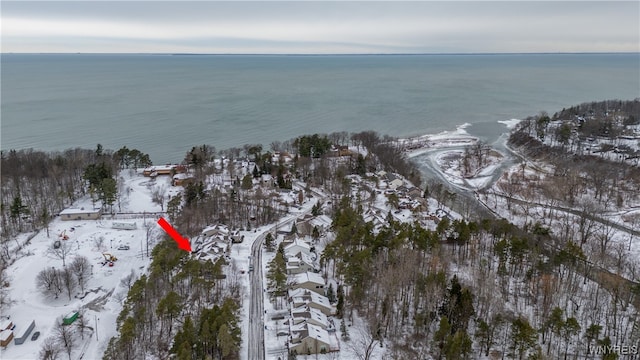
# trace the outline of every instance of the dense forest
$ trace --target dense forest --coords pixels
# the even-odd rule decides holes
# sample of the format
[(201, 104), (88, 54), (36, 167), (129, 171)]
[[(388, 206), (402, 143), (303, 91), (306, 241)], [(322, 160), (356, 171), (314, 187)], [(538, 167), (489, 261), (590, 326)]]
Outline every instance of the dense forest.
[(427, 357), (452, 359), (475, 358), (497, 351), (510, 358), (555, 358), (585, 356), (597, 344), (631, 344), (634, 322), (640, 321), (634, 308), (640, 307), (640, 286), (603, 271), (587, 260), (580, 245), (569, 239), (554, 235), (546, 228), (538, 224), (530, 229), (520, 229), (506, 221), (489, 219), (479, 222), (467, 222), (463, 220), (441, 221), (433, 231), (416, 224), (391, 221), (376, 234), (349, 198), (344, 198), (334, 218), (335, 239), (327, 245), (322, 257), (325, 274), (341, 280), (342, 284), (338, 291), (345, 299), (344, 303), (339, 300), (339, 315), (351, 319), (354, 313), (367, 319), (370, 341), (390, 345), (394, 358)]

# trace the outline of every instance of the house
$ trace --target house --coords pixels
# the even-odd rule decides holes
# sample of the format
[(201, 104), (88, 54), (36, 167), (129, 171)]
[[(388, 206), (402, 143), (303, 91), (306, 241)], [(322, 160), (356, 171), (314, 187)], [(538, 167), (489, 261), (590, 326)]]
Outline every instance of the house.
[(325, 292), (325, 284), (324, 280), (321, 275), (311, 272), (307, 272), (303, 273), (297, 274), (294, 277), (294, 281), (290, 288), (295, 289), (305, 289), (313, 291), (324, 296)]
[(143, 170), (143, 175), (149, 177), (154, 177), (158, 175), (171, 175), (175, 173), (183, 173), (187, 171), (187, 167), (183, 165), (176, 165), (169, 164), (165, 165), (152, 166), (148, 167)]
[(264, 187), (274, 187), (274, 183), (275, 184), (273, 176), (269, 174), (262, 174), (260, 180), (260, 185)]
[(239, 231), (240, 230), (236, 230), (232, 232), (230, 236), (232, 242), (235, 243), (242, 243), (244, 239), (244, 235), (241, 235)]
[(202, 231), (202, 235), (206, 237), (214, 236), (219, 235), (226, 238), (229, 234), (229, 232), (228, 228), (224, 225), (215, 225), (206, 228)]
[(399, 187), (403, 185), (403, 181), (400, 179), (397, 178), (391, 181), (390, 181), (388, 185), (389, 189), (394, 190), (395, 190)]
[(311, 255), (311, 249), (310, 245), (306, 242), (298, 238), (295, 238), (293, 242), (288, 245), (287, 244), (284, 248), (284, 253), (287, 254), (296, 254), (301, 252), (307, 255)]
[(305, 216), (301, 217), (299, 217), (296, 221), (296, 227), (298, 234), (304, 235), (306, 236), (311, 235), (313, 228), (313, 227), (310, 223), (310, 222), (313, 218), (314, 217), (310, 214), (306, 214)]
[(288, 345), (290, 353), (302, 355), (309, 354), (325, 353), (332, 351), (328, 332), (320, 327), (310, 324), (306, 324), (306, 326), (300, 331), (295, 332), (290, 338)]
[(64, 210), (60, 212), (60, 216), (61, 220), (71, 221), (72, 220), (96, 220), (100, 218), (102, 214), (102, 210), (93, 208), (89, 209), (83, 207), (79, 209), (75, 208), (69, 208)]
[(178, 173), (172, 176), (172, 186), (182, 186), (184, 187), (193, 182), (194, 178), (186, 173)]
[(299, 307), (305, 305), (309, 307), (317, 310), (321, 312), (327, 316), (330, 316), (334, 314), (333, 308), (330, 304), (329, 300), (327, 297), (306, 289), (297, 289), (289, 291), (289, 301), (292, 307)]
[(322, 234), (331, 226), (332, 222), (331, 218), (326, 215), (320, 215), (310, 220), (310, 224), (312, 227), (317, 227), (319, 231), (320, 234)]
[(423, 193), (419, 188), (415, 187), (411, 187), (407, 192), (407, 196), (415, 200), (416, 199), (422, 198)]
[(298, 274), (310, 271), (317, 272), (319, 271), (315, 264), (314, 260), (308, 255), (301, 252), (296, 253), (298, 254), (293, 255), (290, 253), (286, 253), (287, 257), (286, 270), (287, 274)]
[(305, 305), (297, 308), (292, 308), (291, 312), (292, 324), (299, 324), (303, 323), (315, 325), (320, 327), (326, 331), (329, 326), (329, 322), (326, 315), (318, 310), (309, 307)]
[(10, 345), (11, 341), (14, 337), (13, 331), (9, 330), (3, 330), (1, 331), (0, 332), (0, 346), (2, 347), (6, 347), (9, 343)]

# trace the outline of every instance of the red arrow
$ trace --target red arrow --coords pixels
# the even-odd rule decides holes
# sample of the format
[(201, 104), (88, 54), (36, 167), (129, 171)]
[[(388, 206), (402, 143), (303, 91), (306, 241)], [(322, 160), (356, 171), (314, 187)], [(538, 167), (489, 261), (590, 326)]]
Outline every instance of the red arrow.
[(190, 252), (192, 251), (189, 240), (187, 238), (183, 238), (178, 232), (178, 231), (171, 226), (162, 216), (158, 221), (158, 223), (173, 239), (177, 244), (180, 249)]

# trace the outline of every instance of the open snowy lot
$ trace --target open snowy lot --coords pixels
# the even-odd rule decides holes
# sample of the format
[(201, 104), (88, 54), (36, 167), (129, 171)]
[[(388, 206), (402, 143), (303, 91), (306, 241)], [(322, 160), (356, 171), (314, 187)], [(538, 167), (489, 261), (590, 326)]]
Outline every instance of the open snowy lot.
[[(2, 311), (2, 317), (9, 317), (15, 326), (14, 337), (20, 337), (33, 320), (36, 326), (23, 344), (17, 345), (12, 341), (8, 346), (0, 351), (0, 359), (36, 359), (44, 342), (50, 337), (55, 337), (63, 317), (72, 312), (80, 311), (82, 318), (68, 326), (72, 331), (75, 344), (70, 358), (100, 359), (110, 338), (116, 334), (116, 320), (130, 285), (138, 276), (146, 271), (153, 246), (162, 234), (162, 230), (156, 225), (156, 218), (148, 213), (160, 212), (160, 206), (151, 202), (151, 192), (158, 187), (164, 187), (170, 194), (178, 192), (180, 188), (171, 188), (168, 178), (160, 177), (153, 181), (134, 172), (122, 172), (120, 211), (127, 215), (116, 215), (112, 220), (110, 215), (103, 215), (102, 220), (83, 220), (63, 221), (58, 217), (51, 222), (48, 237), (46, 230), (39, 231), (16, 255), (17, 259), (8, 269), (10, 282), (9, 295), (13, 303)], [(50, 268), (63, 269), (61, 251), (54, 252), (53, 244), (60, 240), (66, 267), (77, 257), (86, 257), (90, 265), (89, 278), (83, 289), (79, 286), (75, 287), (68, 297), (66, 289), (56, 297), (43, 294), (37, 286), (36, 278), (41, 271)], [(114, 222), (136, 223), (136, 228), (132, 230), (120, 230), (111, 228)], [(73, 206), (78, 208), (93, 206), (90, 199), (86, 198)], [(110, 254), (118, 259), (110, 266), (105, 260)], [(82, 336), (78, 325), (81, 321), (86, 327)], [(31, 341), (31, 334), (41, 332), (36, 341)]]

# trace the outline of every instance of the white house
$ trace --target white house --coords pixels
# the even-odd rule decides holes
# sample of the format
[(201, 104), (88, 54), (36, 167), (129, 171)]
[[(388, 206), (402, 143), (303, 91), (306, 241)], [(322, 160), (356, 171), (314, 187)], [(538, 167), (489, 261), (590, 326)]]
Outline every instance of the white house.
[(388, 187), (393, 190), (394, 190), (403, 185), (404, 184), (402, 180), (397, 178), (389, 182)]
[(272, 175), (268, 174), (262, 174), (261, 177), (260, 181), (262, 186), (267, 187), (273, 187), (275, 183)]
[(229, 233), (229, 232), (228, 228), (224, 225), (213, 225), (215, 226), (210, 226), (206, 228), (202, 231), (202, 235), (206, 237), (214, 236), (219, 235), (223, 237), (228, 237)]
[(311, 272), (307, 272), (303, 273), (294, 275), (294, 280), (291, 286), (292, 289), (299, 289), (301, 288), (313, 291), (324, 296), (325, 292), (325, 284), (324, 280), (321, 275)]
[(287, 254), (296, 254), (301, 252), (307, 255), (311, 255), (311, 249), (310, 245), (306, 242), (298, 238), (296, 238), (293, 242), (288, 245), (284, 247), (284, 253)]
[(291, 313), (292, 323), (295, 324), (305, 323), (314, 325), (319, 326), (325, 330), (329, 327), (329, 322), (327, 316), (318, 310), (309, 307), (305, 305), (297, 308), (292, 308)]
[(98, 208), (99, 209), (89, 208), (91, 209), (86, 209), (83, 207), (79, 209), (75, 208), (69, 208), (64, 210), (60, 212), (60, 216), (61, 220), (65, 220), (69, 221), (74, 220), (95, 220), (100, 218), (102, 214), (102, 210)]
[(308, 323), (301, 331), (293, 332), (292, 330), (292, 335), (288, 344), (289, 350), (292, 353), (300, 355), (324, 353), (332, 351), (330, 343), (331, 344), (328, 332), (320, 327)]
[(292, 256), (291, 253), (287, 253), (287, 257), (286, 270), (287, 274), (299, 274), (305, 272), (316, 272), (319, 270), (314, 261), (309, 255), (300, 252)]
[(305, 305), (309, 307), (320, 311), (327, 316), (333, 315), (334, 311), (327, 297), (306, 289), (298, 288), (300, 289), (290, 290), (289, 293), (289, 300), (292, 307), (299, 307)]

